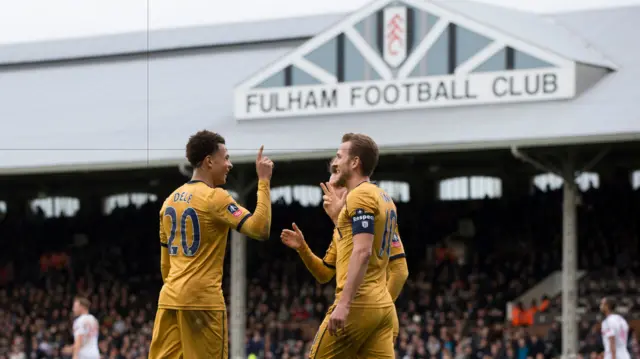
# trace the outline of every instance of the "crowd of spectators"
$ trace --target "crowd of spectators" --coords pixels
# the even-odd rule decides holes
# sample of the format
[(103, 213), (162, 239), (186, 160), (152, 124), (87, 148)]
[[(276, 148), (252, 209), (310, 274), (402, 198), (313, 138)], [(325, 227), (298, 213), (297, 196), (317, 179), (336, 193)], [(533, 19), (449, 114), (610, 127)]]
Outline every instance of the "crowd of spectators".
[[(401, 328), (396, 345), (398, 358), (461, 359), (539, 359), (557, 357), (561, 346), (560, 326), (556, 323), (540, 334), (525, 326), (515, 327), (505, 323), (505, 304), (560, 267), (560, 194), (556, 192), (535, 194), (519, 201), (435, 202), (416, 209), (414, 204), (399, 204), (400, 229), (408, 259), (410, 276), (397, 303)], [(0, 359), (63, 358), (61, 348), (72, 343), (70, 309), (74, 294), (87, 294), (91, 301), (91, 311), (101, 323), (99, 346), (104, 358), (123, 359), (147, 358), (158, 293), (161, 286), (157, 226), (159, 202), (137, 207), (120, 208), (105, 217), (79, 213), (76, 217), (44, 219), (41, 215), (25, 216), (8, 215), (0, 227), (1, 245), (12, 248), (0, 254)], [(333, 297), (333, 284), (321, 285), (315, 282), (295, 253), (276, 240), (265, 242), (250, 241), (248, 246), (247, 353), (260, 358), (303, 358), (308, 351), (316, 329)], [(581, 240), (633, 240), (636, 232), (628, 213), (621, 214), (609, 208), (631, 209), (618, 203), (613, 208), (604, 194), (586, 193), (581, 211), (581, 236)], [(275, 203), (272, 228), (275, 234), (295, 221), (307, 235), (307, 240), (316, 254), (322, 255), (326, 249), (332, 227), (320, 208)], [(610, 267), (619, 257), (622, 247), (610, 246), (595, 259), (588, 243), (582, 253), (583, 263), (599, 270)], [(598, 351), (599, 333), (590, 322), (582, 322), (580, 335), (583, 352), (587, 357)], [(638, 266), (629, 258), (621, 272), (631, 278)], [(636, 287), (633, 279), (626, 279), (624, 288)], [(229, 294), (229, 279), (225, 277), (223, 288)], [(635, 333), (631, 342), (637, 350)]]

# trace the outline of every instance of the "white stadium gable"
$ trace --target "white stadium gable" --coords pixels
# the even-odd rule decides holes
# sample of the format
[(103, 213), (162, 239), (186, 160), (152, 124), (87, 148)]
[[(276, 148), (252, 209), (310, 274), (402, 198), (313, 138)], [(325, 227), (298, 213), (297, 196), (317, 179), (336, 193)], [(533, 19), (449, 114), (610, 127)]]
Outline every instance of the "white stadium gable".
[[(640, 133), (639, 104), (640, 48), (628, 45), (629, 34), (639, 32), (640, 7), (560, 14), (546, 17), (465, 1), (427, 2), (400, 1), (390, 8), (387, 1), (377, 1), (337, 23), (337, 16), (326, 16), (234, 25), (227, 30), (220, 27), (167, 30), (149, 33), (152, 52), (147, 56), (140, 34), (121, 35), (88, 41), (12, 46), (8, 52), (0, 47), (0, 173), (13, 173), (168, 166), (184, 162), (184, 143), (193, 132), (205, 128), (224, 134), (234, 161), (253, 161), (256, 149), (264, 143), (270, 157), (290, 159), (331, 156), (344, 131), (365, 132), (377, 140), (383, 153), (393, 151), (409, 152), (563, 144), (637, 139)], [(333, 111), (304, 111), (244, 117), (256, 120), (243, 122), (237, 94), (312, 90), (321, 92), (327, 86), (345, 87), (347, 104)], [(379, 36), (378, 21), (405, 14), (412, 29), (397, 41)], [(392, 108), (382, 102), (385, 87), (387, 100), (394, 99), (396, 89), (410, 97)], [(233, 31), (233, 44), (223, 41), (225, 31)], [(383, 44), (393, 45), (393, 53), (380, 51)], [(350, 109), (351, 94), (360, 104)], [(262, 33), (266, 42), (256, 43)]]
[[(572, 99), (576, 94), (576, 64), (573, 60), (473, 19), (465, 13), (453, 11), (444, 6), (448, 3), (408, 0), (378, 0), (361, 9), (305, 43), (289, 54), (239, 85), (235, 90), (235, 116), (239, 119), (261, 119), (311, 115), (429, 108)], [(334, 64), (335, 57), (343, 57), (346, 64), (362, 59), (361, 76), (345, 76), (345, 70)], [(537, 27), (552, 27), (538, 20)], [(356, 50), (346, 54), (349, 46)], [(448, 53), (442, 53), (442, 47), (446, 47)], [(576, 58), (581, 59), (585, 54), (580, 53)]]

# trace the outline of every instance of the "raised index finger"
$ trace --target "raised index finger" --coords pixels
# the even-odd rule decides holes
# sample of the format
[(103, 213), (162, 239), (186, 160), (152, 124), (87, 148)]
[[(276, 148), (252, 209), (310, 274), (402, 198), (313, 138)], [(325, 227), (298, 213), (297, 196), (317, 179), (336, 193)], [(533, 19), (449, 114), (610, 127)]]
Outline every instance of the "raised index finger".
[(262, 158), (263, 153), (264, 145), (262, 145), (259, 150), (257, 157), (257, 161), (260, 161)]

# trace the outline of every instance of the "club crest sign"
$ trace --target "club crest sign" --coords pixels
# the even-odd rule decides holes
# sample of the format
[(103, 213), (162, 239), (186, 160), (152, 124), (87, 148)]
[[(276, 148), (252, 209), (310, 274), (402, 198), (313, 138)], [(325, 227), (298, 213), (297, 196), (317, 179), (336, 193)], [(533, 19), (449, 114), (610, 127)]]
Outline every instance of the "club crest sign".
[(404, 62), (407, 57), (408, 49), (408, 31), (407, 8), (403, 6), (386, 7), (383, 12), (384, 16), (383, 58), (389, 66), (396, 68)]
[(576, 63), (487, 26), (450, 14), (436, 3), (422, 0), (376, 0), (367, 8), (349, 16), (345, 20), (313, 38), (235, 88), (234, 110), (236, 119), (243, 120), (344, 113), (398, 110), (570, 99), (576, 95)]

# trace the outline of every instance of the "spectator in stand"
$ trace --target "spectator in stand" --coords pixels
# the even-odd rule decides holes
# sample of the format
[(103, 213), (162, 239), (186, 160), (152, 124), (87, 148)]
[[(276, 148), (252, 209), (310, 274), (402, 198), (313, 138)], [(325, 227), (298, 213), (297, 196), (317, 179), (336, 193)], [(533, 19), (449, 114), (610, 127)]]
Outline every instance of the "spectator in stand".
[[(523, 358), (550, 359), (560, 354), (561, 332), (557, 322), (538, 337), (528, 328), (505, 324), (505, 303), (516, 298), (531, 286), (558, 268), (560, 243), (544, 241), (560, 232), (560, 218), (547, 209), (560, 206), (559, 191), (520, 200), (475, 202), (470, 207), (442, 202), (418, 210), (399, 203), (404, 239), (411, 275), (396, 303), (401, 327), (396, 346), (398, 358), (515, 359)], [(0, 241), (12, 254), (0, 253), (0, 280), (6, 281), (0, 288), (0, 358), (65, 358), (58, 353), (63, 346), (72, 342), (70, 307), (74, 295), (87, 295), (93, 304), (91, 310), (101, 323), (99, 345), (104, 358), (135, 359), (147, 357), (160, 280), (158, 267), (157, 224), (158, 202), (139, 207), (120, 208), (105, 216), (81, 213), (75, 218), (25, 218), (8, 215), (0, 228)], [(277, 241), (248, 244), (246, 353), (257, 358), (304, 358), (320, 321), (333, 299), (333, 284), (321, 285), (315, 282), (292, 252)], [(586, 245), (580, 245), (583, 268), (615, 268), (615, 259), (626, 243), (635, 241), (637, 208), (618, 199), (611, 204), (606, 193), (599, 197), (596, 192), (584, 194), (580, 225)], [(294, 220), (307, 231), (309, 246), (316, 251), (325, 250), (332, 231), (331, 223), (316, 220), (324, 216), (321, 208), (292, 205), (274, 204), (272, 230), (277, 234)], [(586, 286), (598, 291), (624, 291), (634, 305), (638, 305), (633, 275), (640, 274), (639, 263), (632, 261), (625, 266), (625, 273), (590, 279), (581, 285), (581, 298), (588, 299)], [(459, 218), (474, 218), (476, 237), (469, 241), (466, 261), (456, 260), (441, 246), (434, 250), (433, 243), (447, 237)], [(598, 328), (590, 320), (580, 325), (581, 353), (587, 358), (600, 350), (589, 340), (594, 335), (599, 342)], [(554, 312), (558, 298), (543, 297), (538, 311)], [(58, 265), (40, 267), (40, 257), (52, 259), (56, 253)], [(514, 249), (509, 247), (514, 238), (527, 238)], [(414, 230), (425, 226), (429, 228), (428, 237)], [(223, 282), (225, 295), (230, 293), (228, 276)], [(87, 238), (83, 247), (75, 245), (77, 237)], [(634, 333), (629, 343), (638, 348)], [(618, 278), (614, 286), (605, 278)], [(606, 209), (593, 214), (600, 205)], [(436, 265), (436, 251), (440, 262)]]
[(540, 341), (538, 336), (533, 334), (530, 338), (530, 342), (529, 347), (530, 347), (530, 351), (529, 355), (532, 357), (537, 358), (539, 354), (544, 356), (546, 350), (545, 345), (542, 341)]
[(550, 302), (550, 301), (547, 295), (543, 295), (540, 305), (538, 307), (538, 311), (540, 312), (544, 312), (549, 308)]
[(518, 302), (517, 304), (513, 306), (512, 311), (511, 317), (512, 319), (512, 324), (515, 328), (524, 324), (523, 318), (524, 320), (524, 311), (525, 313), (524, 305), (522, 302)]
[(534, 323), (535, 314), (537, 313), (538, 309), (537, 301), (534, 298), (531, 302), (531, 303), (530, 307), (524, 310), (523, 315), (522, 325), (527, 326), (532, 326)]

